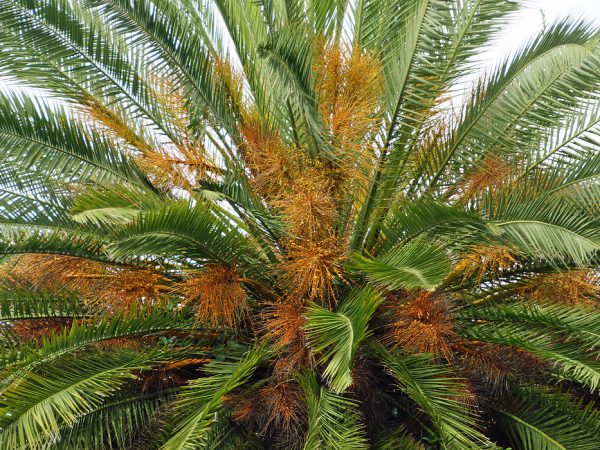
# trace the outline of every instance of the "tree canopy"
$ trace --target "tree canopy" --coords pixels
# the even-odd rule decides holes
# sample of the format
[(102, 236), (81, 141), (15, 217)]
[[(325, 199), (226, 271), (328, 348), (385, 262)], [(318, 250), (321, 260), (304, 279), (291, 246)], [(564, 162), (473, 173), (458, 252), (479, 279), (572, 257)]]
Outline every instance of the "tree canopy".
[(550, 25), (519, 50), (479, 77), (477, 57), (519, 9), (519, 2), (507, 0), (0, 0), (0, 78), (12, 81), (0, 90), (0, 336), (3, 352), (0, 368), (0, 447), (8, 449), (452, 449), (595, 450), (600, 448), (600, 251), (600, 30), (585, 22), (567, 18)]

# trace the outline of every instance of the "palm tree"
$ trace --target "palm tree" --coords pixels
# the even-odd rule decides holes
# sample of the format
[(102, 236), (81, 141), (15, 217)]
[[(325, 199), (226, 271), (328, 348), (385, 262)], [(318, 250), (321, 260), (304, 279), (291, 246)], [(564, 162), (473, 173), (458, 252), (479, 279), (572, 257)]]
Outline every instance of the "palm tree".
[(7, 82), (0, 92), (0, 251), (3, 255), (0, 324), (3, 355), (0, 382), (0, 447), (6, 449), (196, 449), (200, 448), (409, 449), (600, 449), (600, 286), (598, 271), (600, 243), (600, 31), (585, 22), (560, 20), (477, 81), (477, 56), (519, 7), (509, 0), (0, 0), (0, 77)]

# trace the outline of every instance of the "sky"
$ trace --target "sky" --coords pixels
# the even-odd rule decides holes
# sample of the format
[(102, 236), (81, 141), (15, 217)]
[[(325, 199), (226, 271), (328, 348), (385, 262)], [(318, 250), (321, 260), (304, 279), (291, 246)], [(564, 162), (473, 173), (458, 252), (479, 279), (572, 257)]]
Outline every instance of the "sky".
[(543, 28), (545, 22), (547, 26), (560, 18), (567, 17), (582, 18), (600, 26), (600, 0), (522, 0), (523, 6), (511, 19), (508, 25), (503, 31), (488, 53), (481, 57), (490, 64), (496, 62), (506, 55), (517, 49)]

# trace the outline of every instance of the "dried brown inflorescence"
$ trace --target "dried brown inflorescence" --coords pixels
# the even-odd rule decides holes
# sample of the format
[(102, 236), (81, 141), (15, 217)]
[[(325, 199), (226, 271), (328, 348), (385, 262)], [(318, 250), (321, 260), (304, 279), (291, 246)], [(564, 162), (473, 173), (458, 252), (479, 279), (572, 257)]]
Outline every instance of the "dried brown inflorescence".
[(492, 398), (502, 397), (509, 392), (511, 381), (516, 377), (528, 379), (534, 381), (542, 376), (548, 370), (548, 363), (518, 348), (490, 343), (470, 342), (459, 342), (452, 347), (460, 356), (460, 363), (462, 372), (481, 395)]
[(446, 300), (429, 292), (421, 292), (405, 303), (389, 306), (392, 315), (391, 322), (386, 338), (387, 342), (393, 347), (406, 349), (413, 352), (428, 353), (451, 359), (451, 345), (457, 336), (453, 325), (451, 308)]
[(154, 151), (145, 153), (137, 158), (137, 162), (151, 178), (154, 183), (161, 186), (173, 189), (182, 189), (190, 191), (197, 187), (197, 180), (204, 178), (208, 173), (217, 174), (221, 171), (210, 159), (201, 145), (189, 146), (185, 145), (172, 149), (165, 149), (161, 151)]
[(242, 154), (250, 169), (254, 186), (272, 205), (280, 209), (290, 237), (284, 244), (280, 267), (284, 286), (292, 293), (287, 296), (294, 301), (314, 300), (331, 305), (335, 303), (335, 279), (342, 276), (341, 264), (347, 252), (347, 244), (336, 229), (337, 211), (353, 205), (343, 205), (351, 188), (356, 193), (357, 187), (373, 169), (375, 150), (366, 144), (368, 135), (380, 126), (379, 106), (382, 83), (381, 65), (376, 58), (360, 49), (336, 45), (323, 45), (316, 55), (314, 77), (318, 108), (326, 128), (333, 158), (322, 159), (309, 155), (298, 140), (288, 145), (257, 110), (244, 111), (241, 120)]
[(344, 258), (345, 246), (339, 240), (334, 230), (334, 224), (336, 217), (336, 202), (333, 197), (332, 185), (314, 169), (306, 171), (305, 176), (296, 180), (290, 192), (278, 202), (281, 208), (291, 237), (284, 244), (285, 256), (281, 264), (285, 285), (290, 293), (289, 297), (295, 300), (306, 299), (319, 301), (324, 304), (335, 304), (334, 280), (342, 276), (341, 264)]
[(99, 279), (99, 283), (95, 286), (95, 294), (90, 298), (89, 302), (94, 306), (100, 309), (119, 310), (126, 310), (135, 309), (138, 307), (151, 307), (162, 301), (162, 295), (168, 288), (163, 284), (166, 280), (159, 272), (153, 269), (137, 268), (125, 268), (121, 269), (109, 271), (107, 277)]
[(159, 71), (148, 75), (150, 83), (157, 105), (168, 118), (172, 128), (167, 135), (153, 135), (146, 132), (141, 128), (137, 128), (118, 112), (92, 99), (88, 100), (80, 113), (85, 121), (91, 121), (97, 129), (110, 138), (124, 144), (135, 158), (138, 164), (152, 180), (155, 184), (165, 188), (190, 190), (196, 187), (197, 180), (211, 173), (216, 174), (221, 170), (214, 162), (200, 141), (189, 133), (189, 126), (192, 119), (182, 87), (170, 76)]
[(184, 296), (184, 303), (191, 306), (195, 309), (198, 320), (206, 325), (214, 327), (234, 327), (244, 318), (248, 310), (248, 300), (246, 292), (235, 269), (224, 265), (209, 265), (202, 270), (185, 281), (174, 287), (174, 291)]
[(265, 429), (274, 426), (286, 432), (290, 432), (296, 429), (306, 415), (303, 391), (297, 383), (292, 380), (272, 383), (260, 389), (258, 393), (260, 400), (264, 404), (265, 418), (263, 421)]
[(513, 168), (510, 164), (499, 157), (495, 156), (489, 156), (478, 165), (477, 170), (465, 176), (462, 188), (461, 197), (461, 201), (466, 201), (472, 198), (481, 199), (484, 194), (491, 195), (496, 191), (509, 183), (513, 174)]
[(343, 277), (341, 264), (344, 259), (343, 251), (338, 244), (337, 239), (332, 237), (316, 241), (291, 241), (287, 243), (287, 258), (283, 265), (286, 283), (289, 290), (289, 297), (297, 301), (302, 299), (317, 300), (330, 306), (335, 304), (336, 298), (334, 286), (335, 279)]
[(72, 321), (71, 319), (63, 318), (46, 318), (44, 319), (34, 319), (18, 320), (13, 323), (12, 327), (12, 331), (19, 340), (26, 342), (34, 342), (39, 343), (44, 337), (48, 338), (54, 335), (60, 334), (63, 329), (69, 327)]
[(8, 263), (10, 270), (10, 279), (15, 283), (41, 290), (57, 292), (64, 291), (77, 293), (92, 307), (111, 312), (127, 310), (141, 306), (150, 307), (162, 301), (162, 292), (166, 289), (163, 285), (165, 278), (157, 271), (150, 268), (116, 267), (85, 259), (76, 257), (57, 255), (44, 255), (30, 254), (19, 257), (15, 260)]
[(302, 365), (306, 366), (310, 366), (312, 362), (312, 355), (306, 344), (306, 338), (304, 330), (305, 319), (303, 314), (305, 307), (304, 303), (300, 301), (288, 300), (289, 301), (266, 305), (265, 312), (262, 318), (262, 325), (261, 330), (264, 336), (281, 349), (278, 360), (275, 364), (275, 373), (281, 376), (285, 377), (295, 368)]
[(307, 170), (305, 176), (297, 178), (291, 185), (289, 193), (276, 203), (281, 209), (291, 235), (306, 240), (315, 240), (333, 235), (333, 223), (335, 218), (336, 204), (333, 196), (331, 183), (321, 175), (318, 170)]
[(90, 121), (94, 124), (96, 129), (101, 131), (105, 135), (111, 138), (124, 143), (131, 147), (137, 151), (144, 153), (153, 151), (153, 146), (141, 134), (140, 130), (136, 130), (132, 123), (122, 116), (122, 113), (116, 110), (98, 102), (94, 99), (90, 99), (81, 110), (80, 113), (84, 122)]
[(304, 307), (301, 302), (288, 301), (280, 303), (266, 305), (265, 312), (262, 323), (264, 335), (277, 346), (282, 348), (295, 343), (303, 334), (303, 329), (305, 321), (303, 314)]
[(597, 300), (600, 296), (600, 285), (593, 271), (586, 269), (555, 273), (542, 274), (530, 280), (528, 284), (521, 289), (521, 294), (526, 298), (536, 303), (543, 304), (559, 304), (571, 306), (577, 305), (584, 306), (593, 306), (597, 305)]
[(463, 255), (462, 259), (458, 261), (451, 274), (461, 276), (463, 282), (470, 281), (477, 283), (481, 283), (485, 277), (496, 279), (501, 276), (503, 271), (508, 270), (518, 262), (517, 255), (513, 249), (502, 245), (480, 245), (471, 247), (469, 251)]
[(277, 133), (262, 122), (257, 112), (251, 112), (244, 120), (241, 126), (241, 132), (243, 140), (241, 146), (242, 153), (253, 175), (252, 181), (256, 190), (268, 200), (275, 200), (280, 198), (286, 191), (289, 185), (299, 173), (296, 161), (298, 151), (292, 148), (288, 148)]
[(292, 380), (285, 380), (281, 381), (273, 380), (270, 384), (256, 390), (252, 395), (237, 396), (229, 400), (232, 405), (232, 419), (240, 425), (251, 428), (258, 434), (274, 440), (275, 448), (283, 448), (281, 444), (286, 443), (294, 448), (302, 443), (298, 437), (303, 435), (302, 431), (306, 426), (306, 405), (303, 392), (298, 383)]
[(339, 45), (325, 45), (318, 56), (318, 62), (314, 68), (319, 110), (332, 136), (333, 150), (337, 158), (334, 177), (339, 183), (349, 180), (363, 180), (372, 166), (374, 155), (374, 150), (365, 144), (367, 138), (381, 124), (380, 101), (383, 84), (381, 64), (374, 56), (358, 47)]
[(58, 255), (30, 254), (14, 258), (3, 265), (3, 269), (7, 272), (11, 281), (17, 284), (28, 285), (41, 290), (89, 292), (98, 283), (98, 277), (105, 274), (106, 267), (102, 264), (90, 260), (74, 257)]
[(186, 104), (186, 99), (181, 87), (169, 77), (160, 74), (155, 76), (154, 84), (157, 98), (165, 112), (171, 117), (171, 122), (174, 126), (170, 138), (153, 147), (143, 148), (138, 147), (139, 153), (136, 158), (137, 163), (149, 176), (155, 184), (170, 189), (182, 189), (190, 191), (197, 187), (197, 180), (212, 174), (220, 174), (220, 169), (209, 155), (202, 142), (189, 134), (189, 125), (192, 119)]

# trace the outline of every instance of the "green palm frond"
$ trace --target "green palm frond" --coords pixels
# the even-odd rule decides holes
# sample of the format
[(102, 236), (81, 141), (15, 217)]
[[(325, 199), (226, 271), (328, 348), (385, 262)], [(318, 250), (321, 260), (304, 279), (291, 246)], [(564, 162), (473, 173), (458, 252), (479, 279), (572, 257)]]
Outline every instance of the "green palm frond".
[(305, 36), (306, 30), (287, 30), (276, 36), (269, 42), (259, 48), (259, 56), (263, 57), (282, 86), (286, 86), (288, 91), (281, 94), (283, 98), (292, 96), (300, 108), (302, 120), (306, 127), (305, 134), (308, 140), (307, 144), (312, 155), (328, 158), (333, 158), (331, 152), (328, 138), (325, 133), (325, 127), (317, 109), (317, 103), (312, 72), (314, 64), (314, 49), (310, 41), (306, 40)]
[(551, 329), (536, 330), (528, 325), (508, 322), (502, 323), (486, 324), (474, 327), (464, 328), (464, 334), (467, 338), (499, 344), (518, 347), (554, 364), (555, 368), (555, 376), (561, 379), (571, 380), (586, 385), (592, 392), (600, 388), (600, 363), (597, 358), (597, 351), (590, 351), (575, 342), (567, 342), (562, 335)]
[[(388, 209), (387, 200), (404, 183), (412, 183), (408, 178), (399, 176), (422, 136), (421, 132), (428, 127), (431, 118), (429, 113), (442, 102), (447, 90), (452, 90), (452, 82), (470, 71), (469, 59), (476, 45), (485, 45), (495, 34), (507, 15), (519, 6), (516, 2), (491, 0), (459, 2), (440, 2), (429, 0), (417, 0), (408, 2), (386, 2), (384, 7), (378, 2), (367, 1), (359, 2), (361, 10), (360, 22), (364, 30), (380, 46), (386, 77), (386, 98), (391, 115), (384, 138), (384, 147), (379, 164), (383, 170), (381, 176), (377, 174), (363, 210), (365, 217), (375, 210), (372, 226), (376, 227), (378, 222)], [(364, 38), (366, 43), (370, 42), (369, 38)]]
[(379, 450), (392, 450), (400, 448), (408, 450), (425, 450), (424, 444), (416, 440), (402, 428), (399, 429), (381, 436), (375, 441), (375, 447)]
[(308, 431), (304, 446), (304, 450), (314, 450), (322, 448), (341, 449), (345, 448), (362, 449), (368, 448), (364, 427), (356, 402), (339, 394), (329, 391), (325, 387), (321, 386), (313, 375), (305, 375), (300, 378), (306, 397), (308, 412)]
[(192, 6), (185, 7), (166, 1), (157, 1), (153, 2), (146, 0), (133, 4), (125, 0), (105, 0), (92, 3), (99, 13), (99, 19), (108, 24), (112, 30), (127, 39), (128, 45), (133, 45), (140, 59), (151, 62), (148, 68), (159, 73), (163, 71), (174, 79), (176, 87), (181, 87), (191, 100), (190, 105), (192, 114), (199, 119), (208, 111), (218, 133), (218, 127), (223, 127), (231, 134), (235, 135), (235, 109), (228, 100), (228, 90), (215, 67), (214, 55), (210, 54), (203, 29), (186, 14), (187, 8), (195, 10)]
[(119, 224), (128, 222), (138, 217), (140, 211), (160, 208), (164, 199), (153, 192), (146, 189), (138, 189), (117, 185), (104, 185), (102, 188), (84, 191), (76, 198), (70, 210), (71, 219), (80, 224), (89, 225), (92, 229), (96, 227), (102, 228), (102, 225), (114, 223)]
[[(141, 60), (133, 57), (134, 53), (127, 52), (125, 39), (106, 33), (104, 27), (98, 26), (102, 19), (83, 6), (81, 1), (76, 3), (60, 0), (48, 1), (2, 1), (2, 21), (5, 26), (3, 40), (11, 57), (5, 62), (7, 74), (39, 87), (52, 89), (67, 99), (81, 104), (103, 109), (110, 109), (111, 99), (118, 98), (127, 113), (136, 116), (143, 116), (154, 124), (155, 128), (168, 135), (172, 134), (168, 129), (152, 88), (139, 71)], [(30, 70), (21, 70), (24, 66)]]
[(34, 367), (46, 365), (65, 355), (72, 354), (92, 344), (119, 338), (152, 335), (168, 331), (189, 331), (194, 325), (193, 320), (164, 311), (157, 310), (150, 313), (140, 313), (139, 317), (122, 315), (112, 317), (105, 320), (97, 320), (90, 324), (79, 324), (75, 319), (69, 329), (65, 327), (60, 334), (44, 338), (39, 347), (29, 347), (19, 355), (18, 359), (13, 359), (8, 366), (9, 370), (2, 379), (3, 384), (13, 379), (14, 375), (29, 371)]
[(54, 366), (52, 372), (45, 370), (28, 373), (14, 385), (3, 389), (1, 405), (3, 432), (1, 438), (4, 447), (11, 448), (39, 447), (44, 441), (56, 439), (60, 432), (61, 425), (72, 425), (82, 416), (101, 405), (125, 383), (135, 378), (133, 372), (146, 369), (164, 357), (154, 351), (143, 354), (121, 350), (109, 354), (79, 355), (73, 360), (61, 360), (61, 364)]
[(8, 223), (0, 224), (0, 252), (5, 255), (26, 253), (35, 254), (56, 254), (80, 257), (110, 263), (116, 263), (115, 259), (110, 257), (106, 252), (106, 240), (102, 236), (88, 232), (46, 225), (14, 223), (11, 219)]
[(519, 394), (522, 400), (497, 411), (500, 425), (506, 431), (512, 445), (519, 449), (530, 450), (536, 449), (563, 450), (574, 448), (591, 450), (597, 448), (600, 443), (598, 436), (598, 427), (600, 423), (597, 410), (592, 403), (586, 405), (567, 394), (536, 388), (520, 389)]
[(309, 345), (316, 354), (320, 354), (319, 361), (323, 364), (327, 364), (323, 374), (331, 387), (335, 392), (344, 392), (352, 383), (351, 369), (354, 357), (361, 344), (370, 334), (367, 326), (371, 317), (381, 301), (377, 293), (367, 288), (362, 288), (349, 293), (338, 310), (334, 312), (314, 304), (307, 310), (305, 327)]
[(539, 305), (516, 304), (512, 305), (497, 305), (471, 310), (466, 310), (461, 313), (467, 320), (484, 321), (492, 321), (523, 324), (532, 329), (551, 329), (565, 334), (565, 340), (574, 339), (584, 342), (589, 349), (594, 349), (600, 346), (600, 316), (591, 310), (579, 307), (568, 307), (556, 305), (543, 306)]
[(535, 197), (525, 192), (513, 191), (500, 196), (492, 205), (489, 197), (485, 209), (499, 235), (513, 243), (525, 252), (534, 257), (552, 260), (573, 260), (578, 264), (583, 265), (590, 260), (591, 256), (600, 249), (600, 229), (591, 216), (583, 210), (579, 205), (564, 201), (560, 198), (542, 194)]
[(259, 347), (250, 350), (239, 359), (231, 361), (215, 361), (205, 366), (207, 376), (190, 382), (175, 401), (174, 407), (179, 417), (177, 424), (167, 440), (161, 448), (166, 450), (185, 449), (194, 449), (203, 445), (209, 437), (212, 428), (219, 416), (219, 412), (225, 396), (235, 389), (246, 383), (256, 369), (268, 355), (264, 348)]
[(50, 293), (31, 293), (24, 289), (7, 289), (6, 286), (0, 296), (0, 320), (23, 320), (35, 318), (63, 317), (70, 318), (79, 317), (87, 315), (86, 308), (76, 296), (72, 295), (54, 295)]
[(213, 450), (221, 449), (228, 450), (259, 450), (263, 448), (259, 438), (256, 436), (246, 432), (235, 425), (229, 414), (220, 414), (216, 421), (212, 425), (210, 430), (206, 435), (204, 447)]
[[(599, 113), (600, 104), (596, 101), (585, 105), (566, 116), (560, 125), (544, 130), (540, 140), (541, 144), (540, 148), (534, 147), (526, 156), (530, 159), (526, 167), (526, 174), (540, 169), (551, 170), (557, 165), (560, 172), (566, 172), (567, 168), (585, 173), (593, 168), (593, 164), (585, 165), (585, 158), (594, 155), (594, 137), (598, 135), (600, 118)], [(577, 163), (582, 164), (581, 169)]]
[(168, 392), (161, 392), (159, 396), (139, 395), (116, 399), (111, 402), (107, 402), (81, 416), (75, 424), (61, 427), (60, 436), (51, 448), (57, 450), (78, 448), (119, 449), (126, 448), (136, 442), (138, 430), (145, 430), (150, 432), (152, 421), (161, 410), (161, 408), (165, 408), (173, 394)]
[(422, 199), (414, 202), (405, 202), (392, 209), (386, 221), (381, 228), (382, 241), (377, 248), (379, 253), (388, 251), (394, 246), (400, 243), (405, 243), (420, 237), (435, 239), (439, 237), (439, 242), (446, 242), (450, 236), (456, 239), (456, 244), (468, 244), (471, 236), (474, 242), (480, 242), (489, 233), (485, 223), (476, 214), (440, 203), (430, 199)]
[(471, 449), (493, 447), (487, 439), (477, 428), (477, 418), (473, 409), (468, 403), (465, 382), (452, 376), (450, 367), (434, 363), (429, 355), (404, 355), (392, 353), (379, 344), (374, 344), (373, 349), (375, 353), (382, 361), (386, 369), (398, 384), (399, 389), (406, 393), (432, 421), (436, 429), (440, 434), (443, 445), (449, 448), (467, 448)]
[(90, 128), (57, 106), (53, 107), (45, 100), (4, 93), (0, 96), (0, 134), (2, 138), (0, 146), (3, 164), (14, 165), (17, 160), (20, 168), (58, 179), (74, 181), (91, 181), (99, 184), (114, 181), (150, 186), (149, 181), (123, 150), (118, 148), (111, 140)]
[[(566, 83), (591, 83), (586, 89), (593, 89), (595, 72), (585, 58), (595, 61), (595, 43), (591, 38), (594, 30), (590, 25), (567, 21), (557, 23), (520, 51), (514, 58), (508, 59), (494, 71), (487, 81), (476, 88), (463, 110), (462, 114), (447, 141), (431, 158), (431, 167), (427, 169), (430, 189), (440, 181), (450, 163), (470, 165), (469, 158), (479, 161), (477, 140), (481, 139), (485, 142), (496, 142), (491, 146), (511, 148), (511, 144), (527, 143), (536, 128), (552, 125), (561, 116), (553, 95), (564, 95), (558, 86), (564, 75)], [(524, 113), (538, 104), (546, 111), (552, 109), (548, 116), (540, 115), (546, 119), (541, 123), (533, 121), (527, 122), (528, 117)], [(506, 132), (521, 122), (526, 126), (516, 135)], [(576, 103), (578, 99), (568, 98), (571, 104)], [(544, 96), (546, 92), (550, 93), (547, 100)]]
[(9, 164), (2, 164), (0, 168), (0, 216), (5, 220), (18, 220), (30, 223), (52, 224), (69, 223), (68, 212), (71, 201), (68, 191), (63, 184), (47, 176), (32, 173)]
[(450, 261), (445, 251), (434, 244), (419, 238), (405, 245), (398, 245), (376, 258), (369, 258), (359, 255), (355, 256), (352, 264), (359, 272), (364, 274), (371, 283), (379, 288), (394, 290), (402, 288), (407, 289), (419, 289), (432, 290), (439, 285), (450, 271)]
[(265, 257), (260, 252), (259, 247), (255, 245), (239, 230), (216, 215), (214, 210), (207, 205), (199, 204), (195, 206), (188, 201), (179, 201), (163, 205), (159, 208), (140, 212), (137, 219), (112, 230), (114, 240), (109, 252), (115, 257), (121, 257), (131, 254), (170, 257), (177, 255), (184, 258), (191, 258), (198, 262), (211, 262), (225, 264), (237, 263), (249, 268)]

